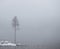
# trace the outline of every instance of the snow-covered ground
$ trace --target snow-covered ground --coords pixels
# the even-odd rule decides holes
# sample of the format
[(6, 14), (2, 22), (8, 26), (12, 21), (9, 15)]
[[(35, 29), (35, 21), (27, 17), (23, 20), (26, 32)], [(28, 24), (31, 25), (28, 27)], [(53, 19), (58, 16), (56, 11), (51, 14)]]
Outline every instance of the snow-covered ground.
[(1, 41), (0, 44), (0, 46), (16, 46), (16, 44), (6, 41)]

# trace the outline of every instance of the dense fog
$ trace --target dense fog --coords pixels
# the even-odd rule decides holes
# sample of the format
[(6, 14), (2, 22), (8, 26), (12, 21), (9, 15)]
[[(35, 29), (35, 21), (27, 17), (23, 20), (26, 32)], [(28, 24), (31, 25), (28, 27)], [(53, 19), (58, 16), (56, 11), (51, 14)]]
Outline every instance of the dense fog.
[(0, 0), (0, 41), (3, 40), (15, 41), (14, 40), (14, 30), (12, 26), (12, 19), (15, 17), (13, 16), (17, 16), (20, 26), (19, 27), (19, 31), (18, 29), (16, 34), (18, 36), (16, 38), (18, 43), (19, 42), (27, 44), (36, 44), (45, 45), (59, 43), (60, 41), (60, 5), (59, 7), (60, 3), (59, 4), (60, 0)]

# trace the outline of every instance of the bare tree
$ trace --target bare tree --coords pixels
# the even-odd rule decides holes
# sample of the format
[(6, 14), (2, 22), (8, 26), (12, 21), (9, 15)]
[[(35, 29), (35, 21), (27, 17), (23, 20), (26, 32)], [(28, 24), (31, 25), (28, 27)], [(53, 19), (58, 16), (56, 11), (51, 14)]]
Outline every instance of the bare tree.
[(19, 23), (17, 17), (18, 16), (15, 16), (12, 21), (12, 25), (14, 29), (15, 33), (14, 34), (14, 42), (16, 45), (16, 33), (18, 26), (19, 28)]

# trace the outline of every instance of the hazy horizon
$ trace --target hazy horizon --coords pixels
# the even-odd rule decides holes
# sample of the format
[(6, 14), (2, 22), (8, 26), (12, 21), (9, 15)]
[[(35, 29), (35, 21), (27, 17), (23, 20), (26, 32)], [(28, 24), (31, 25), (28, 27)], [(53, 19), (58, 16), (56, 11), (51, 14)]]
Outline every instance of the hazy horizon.
[(58, 42), (60, 42), (60, 8), (59, 10), (60, 6), (58, 5), (60, 5), (59, 1), (60, 3), (60, 0), (0, 0), (0, 40), (9, 40), (14, 41), (14, 31), (12, 27), (12, 23), (11, 25), (12, 21), (13, 18), (15, 17), (13, 16), (17, 16), (20, 26), (19, 26), (20, 28), (21, 29), (17, 31), (17, 40), (18, 42), (27, 43), (33, 43), (46, 44), (50, 44)]

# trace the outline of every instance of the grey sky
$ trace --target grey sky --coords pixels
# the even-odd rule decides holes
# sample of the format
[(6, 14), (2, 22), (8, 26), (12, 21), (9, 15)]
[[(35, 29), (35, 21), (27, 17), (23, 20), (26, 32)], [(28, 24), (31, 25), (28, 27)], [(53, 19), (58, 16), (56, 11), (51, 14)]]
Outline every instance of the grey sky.
[(59, 33), (60, 35), (59, 31), (60, 21), (59, 22), (60, 16), (59, 18), (60, 14), (60, 8), (59, 10), (60, 6), (58, 5), (60, 5), (59, 1), (60, 3), (60, 0), (0, 0), (0, 34), (1, 38), (0, 36), (1, 41), (3, 39), (7, 39), (11, 40), (9, 39), (13, 40), (13, 33), (14, 35), (13, 30), (12, 25), (11, 25), (13, 17), (16, 16), (17, 16), (20, 24), (20, 31), (17, 32), (17, 40), (18, 38), (20, 42), (28, 42), (26, 41), (33, 42), (38, 42), (42, 43), (45, 42), (43, 41), (48, 42), (46, 41), (51, 42), (55, 40), (56, 42), (58, 40), (59, 42)]

